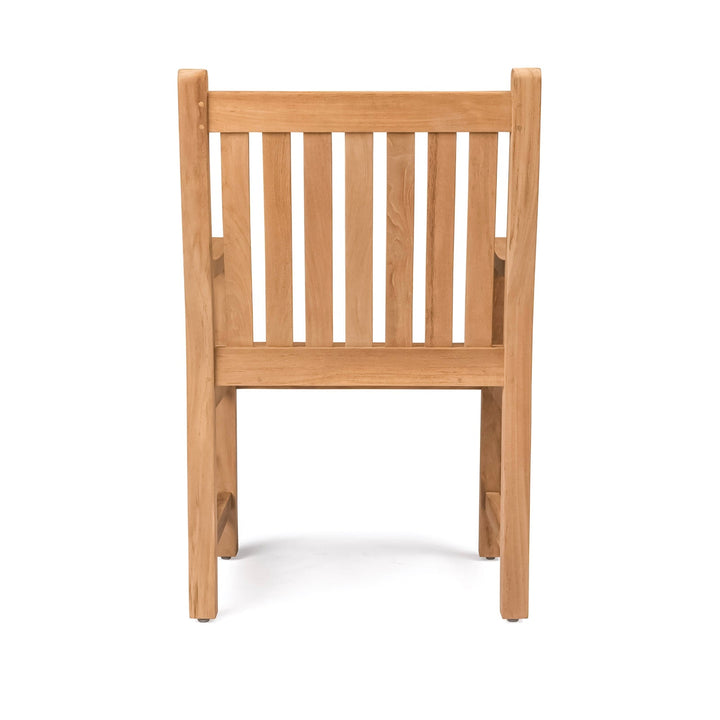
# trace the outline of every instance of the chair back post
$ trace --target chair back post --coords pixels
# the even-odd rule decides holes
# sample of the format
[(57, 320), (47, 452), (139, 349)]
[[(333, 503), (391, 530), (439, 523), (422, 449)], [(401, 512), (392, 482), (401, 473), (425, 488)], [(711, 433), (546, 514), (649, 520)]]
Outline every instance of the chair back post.
[(528, 615), (528, 578), (530, 467), (532, 345), (534, 280), (538, 201), (541, 73), (539, 69), (513, 70), (511, 77), (512, 119), (510, 144), (508, 212), (506, 253), (503, 343), (505, 348), (505, 362), (501, 432), (502, 454), (500, 549), (501, 555), (501, 612), (503, 617), (517, 619)]
[(217, 615), (216, 508), (214, 469), (215, 461), (215, 395), (212, 264), (211, 237), (209, 142), (207, 112), (208, 79), (206, 70), (180, 70), (178, 76), (180, 163), (184, 269), (185, 283), (188, 458), (189, 575), (190, 617), (208, 619)]

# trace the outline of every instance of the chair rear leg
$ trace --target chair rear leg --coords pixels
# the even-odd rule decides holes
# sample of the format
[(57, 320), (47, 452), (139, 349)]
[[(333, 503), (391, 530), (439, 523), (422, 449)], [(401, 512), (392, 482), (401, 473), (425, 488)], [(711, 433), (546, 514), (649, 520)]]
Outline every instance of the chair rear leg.
[(500, 541), (500, 606), (502, 618), (514, 620), (528, 617), (529, 571), (529, 506), (530, 484), (530, 381), (508, 375), (503, 392), (501, 454)]
[(216, 555), (217, 533), (215, 474), (215, 401), (213, 388), (201, 387), (206, 384), (190, 382), (188, 396), (188, 501), (189, 573), (189, 603), (190, 617), (205, 620), (217, 617), (217, 560)]
[(207, 113), (207, 72), (200, 70), (180, 70), (178, 74), (178, 92), (183, 248), (185, 280), (186, 314), (187, 417), (189, 576), (189, 608), (191, 617), (206, 621), (217, 616), (216, 506), (215, 473), (215, 412), (212, 263), (211, 244), (209, 141)]
[(234, 557), (238, 551), (237, 479), (237, 430), (236, 401), (237, 393), (234, 387), (216, 388), (216, 402), (215, 417), (216, 423), (215, 482), (218, 499), (218, 534), (216, 555), (225, 558)]
[(498, 526), (499, 519), (495, 514), (488, 497), (488, 493), (500, 494), (501, 480), (501, 429), (502, 407), (502, 388), (496, 387), (482, 388), (480, 464), (480, 495), (478, 551), (480, 556), (488, 558), (497, 558), (500, 554)]

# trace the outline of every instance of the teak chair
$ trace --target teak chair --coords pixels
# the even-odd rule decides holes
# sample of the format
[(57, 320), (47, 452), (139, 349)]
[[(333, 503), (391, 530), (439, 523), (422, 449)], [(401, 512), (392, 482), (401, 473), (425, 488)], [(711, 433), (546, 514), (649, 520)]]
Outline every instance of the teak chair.
[[(179, 71), (179, 122), (187, 345), (189, 568), (190, 617), (204, 621), (217, 616), (217, 556), (234, 556), (238, 551), (236, 455), (236, 388), (474, 388), (482, 390), (480, 472), (479, 555), (500, 558), (500, 611), (508, 621), (528, 617), (528, 593), (532, 327), (538, 188), (541, 74), (537, 69), (512, 70), (510, 92), (209, 92), (206, 70)], [(262, 134), (265, 231), (267, 343), (253, 342), (250, 253), (249, 132)], [(372, 192), (373, 132), (387, 132), (386, 343), (372, 343)], [(345, 132), (346, 342), (333, 343), (331, 132)], [(412, 295), (414, 223), (414, 153), (416, 132), (428, 132), (427, 233), (425, 343), (412, 343)], [(306, 343), (293, 343), (290, 147), (290, 132), (304, 132), (304, 184)], [(452, 343), (453, 261), (457, 132), (469, 132), (469, 183), (464, 344)], [(211, 237), (209, 132), (221, 132), (223, 238)], [(507, 238), (495, 238), (498, 135), (510, 132)]]

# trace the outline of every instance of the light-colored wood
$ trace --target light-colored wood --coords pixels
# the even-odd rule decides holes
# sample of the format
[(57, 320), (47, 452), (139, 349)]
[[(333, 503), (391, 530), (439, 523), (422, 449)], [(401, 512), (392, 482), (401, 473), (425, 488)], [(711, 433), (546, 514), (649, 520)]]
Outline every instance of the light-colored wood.
[(251, 256), (249, 176), (249, 142), (247, 133), (221, 134), (222, 209), (226, 300), (225, 304), (227, 344), (233, 346), (246, 346), (252, 344), (253, 336)]
[(497, 543), (497, 537), (499, 536), (500, 524), (500, 505), (501, 501), (499, 492), (487, 492), (485, 496), (485, 504), (489, 528), (494, 538), (494, 542)]
[(414, 231), (415, 153), (415, 137), (413, 133), (387, 133), (387, 214), (386, 243), (386, 343), (390, 346), (410, 346), (412, 342), (413, 255)]
[(266, 274), (266, 337), (269, 345), (290, 346), (293, 340), (292, 273), (292, 242), (290, 133), (263, 133), (263, 162)]
[(345, 204), (346, 259), (346, 345), (354, 347), (370, 346), (372, 342), (373, 294), (372, 276), (373, 272), (373, 133), (346, 133), (345, 138), (345, 152), (346, 197)]
[(469, 164), (465, 318), (465, 344), (469, 346), (486, 346), (492, 343), (492, 308), (496, 205), (498, 134), (480, 133), (469, 133)]
[(528, 617), (531, 395), (533, 304), (538, 199), (541, 77), (537, 68), (512, 71), (511, 86), (513, 103), (510, 145), (507, 250), (505, 273), (504, 339), (505, 347), (505, 386), (503, 392), (502, 429), (501, 533), (500, 603), (502, 617), (512, 619)]
[[(480, 463), (480, 500), (478, 552), (481, 557), (496, 557), (500, 556), (499, 535), (489, 514), (488, 495), (500, 493), (501, 487), (501, 447), (502, 387), (482, 388)], [(499, 520), (499, 505), (497, 515)]]
[(233, 500), (224, 519), (218, 511), (217, 544), (216, 554), (222, 557), (235, 556), (238, 550), (238, 525), (237, 508), (234, 500), (237, 496), (237, 450), (236, 389), (227, 387), (216, 387), (216, 442), (215, 487), (218, 497), (223, 494), (229, 495)]
[[(461, 388), (482, 389), (480, 500), (478, 547), (481, 556), (500, 556), (500, 609), (504, 619), (527, 618), (528, 592), (532, 324), (539, 165), (540, 71), (514, 69), (509, 93), (208, 93), (206, 71), (190, 70), (179, 72), (178, 82), (187, 344), (189, 591), (191, 617), (206, 619), (217, 615), (217, 555), (231, 556), (237, 553), (237, 388)], [(253, 343), (250, 247), (248, 134), (262, 131), (265, 216), (267, 343)], [(332, 144), (330, 132), (345, 132), (346, 196), (346, 341), (332, 342)], [(306, 343), (293, 343), (290, 131), (304, 131)], [(470, 132), (465, 343), (452, 343), (456, 132)], [(386, 343), (373, 343), (373, 132), (387, 132)], [(425, 343), (412, 343), (414, 195), (414, 132), (428, 132), (427, 237)], [(224, 237), (211, 238), (208, 131), (221, 131)], [(498, 135), (499, 131), (511, 131), (507, 237), (494, 237)]]
[(215, 462), (215, 397), (214, 380), (213, 299), (210, 198), (209, 147), (207, 123), (207, 72), (200, 70), (180, 70), (178, 80), (180, 159), (186, 323), (187, 363), (188, 487), (189, 582), (189, 611), (192, 618), (214, 618), (217, 613), (216, 505), (214, 474)]
[(331, 346), (333, 341), (332, 250), (332, 137), (330, 133), (304, 133), (304, 193), (305, 215), (305, 273), (306, 343), (311, 346)]
[(226, 296), (224, 262), (224, 243), (223, 238), (217, 237), (213, 237), (211, 241), (212, 261), (213, 291), (213, 317), (215, 344), (220, 345), (226, 345), (226, 340), (225, 300)]
[(452, 342), (453, 274), (456, 154), (456, 135), (452, 133), (430, 133), (428, 137), (428, 170), (426, 288), (426, 344), (432, 346), (449, 346)]
[[(486, 511), (486, 500), (484, 496), (486, 491), (499, 492), (501, 488), (501, 452), (502, 414), (502, 388), (482, 388), (481, 421), (479, 542), (479, 555), (486, 557), (495, 557), (500, 556), (499, 535), (489, 529)], [(502, 345), (503, 339), (504, 277), (504, 262), (495, 256), (494, 260), (492, 320), (492, 344), (496, 346)]]
[(236, 348), (220, 347), (216, 349), (216, 382), (220, 385), (243, 387), (317, 387), (336, 388), (412, 387), (475, 388), (502, 385), (504, 348), (469, 348), (458, 346), (448, 348), (379, 346), (363, 348), (340, 346), (329, 348), (313, 348), (302, 346), (279, 348), (257, 345), (251, 348)]
[(211, 131), (228, 132), (495, 132), (509, 131), (511, 118), (510, 92), (211, 92), (209, 99), (209, 122)]
[(223, 533), (228, 522), (229, 522), (234, 506), (234, 498), (232, 493), (222, 491), (217, 494), (217, 508), (216, 512), (217, 518), (217, 539), (219, 544)]
[(502, 260), (506, 260), (507, 238), (505, 237), (495, 237), (495, 255)]

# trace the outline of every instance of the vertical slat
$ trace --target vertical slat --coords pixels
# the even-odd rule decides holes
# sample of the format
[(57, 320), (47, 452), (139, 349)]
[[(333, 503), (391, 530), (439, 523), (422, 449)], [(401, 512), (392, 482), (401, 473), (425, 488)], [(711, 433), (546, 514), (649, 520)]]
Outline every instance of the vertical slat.
[(413, 250), (414, 235), (415, 133), (387, 133), (387, 239), (386, 262), (386, 344), (392, 346), (410, 346), (412, 342)]
[(456, 146), (456, 133), (428, 133), (428, 169), (426, 291), (426, 331), (425, 344), (432, 346), (448, 346), (452, 344), (452, 308), (455, 196)]
[(531, 393), (533, 303), (539, 168), (540, 110), (541, 77), (538, 69), (513, 70), (511, 81), (512, 95), (512, 123), (510, 145), (507, 250), (505, 273), (504, 341), (505, 350), (505, 379), (502, 410), (501, 549), (501, 615), (512, 620), (528, 616)]
[(249, 142), (247, 133), (222, 133), (221, 137), (222, 203), (224, 246), (226, 302), (226, 333), (228, 346), (243, 346), (252, 345), (253, 337), (251, 259), (249, 169)]
[(210, 189), (209, 140), (207, 125), (207, 72), (203, 70), (180, 70), (178, 79), (180, 162), (184, 268), (185, 280), (188, 460), (189, 607), (191, 618), (212, 619), (217, 615), (216, 504), (214, 472), (215, 466), (215, 404)]
[(469, 148), (468, 209), (465, 319), (465, 346), (489, 346), (492, 342), (493, 281), (494, 258), (498, 138), (496, 133), (469, 133)]
[(263, 170), (266, 270), (266, 341), (269, 346), (291, 346), (293, 341), (292, 293), (292, 227), (291, 204), (290, 133), (263, 133)]
[(215, 465), (216, 485), (216, 493), (229, 493), (232, 497), (232, 502), (228, 510), (229, 514), (221, 534), (217, 541), (216, 555), (224, 557), (231, 557), (237, 554), (238, 546), (237, 483), (237, 439), (236, 402), (237, 392), (235, 387), (218, 387), (216, 391), (216, 461)]
[(331, 346), (333, 339), (332, 264), (332, 135), (328, 133), (304, 133), (305, 268), (306, 344), (310, 346)]
[(373, 187), (373, 133), (347, 133), (345, 137), (346, 163), (346, 199), (345, 203), (346, 223), (346, 346), (372, 346), (372, 287), (373, 259), (372, 253)]

